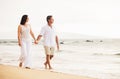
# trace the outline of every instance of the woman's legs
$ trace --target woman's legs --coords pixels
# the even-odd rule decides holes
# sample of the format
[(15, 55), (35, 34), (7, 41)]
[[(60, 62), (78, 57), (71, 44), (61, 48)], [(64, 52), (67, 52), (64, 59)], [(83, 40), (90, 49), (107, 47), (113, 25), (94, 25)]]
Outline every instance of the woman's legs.
[(25, 63), (24, 63), (26, 68), (30, 68), (31, 66), (31, 43), (32, 45), (31, 41), (27, 41), (29, 42), (26, 42), (26, 52)]
[(26, 53), (25, 49), (26, 45), (24, 41), (22, 41), (21, 44), (22, 44), (21, 47), (21, 54), (19, 58), (20, 61), (19, 66), (20, 67), (22, 67), (25, 60), (25, 51)]
[(19, 64), (19, 67), (22, 67), (23, 63), (21, 61)]
[(22, 66), (24, 63), (24, 67), (28, 69), (30, 68), (31, 64), (31, 53), (30, 55), (31, 50), (31, 46), (32, 42), (30, 41), (22, 41), (21, 52), (20, 60), (19, 67), (23, 67)]

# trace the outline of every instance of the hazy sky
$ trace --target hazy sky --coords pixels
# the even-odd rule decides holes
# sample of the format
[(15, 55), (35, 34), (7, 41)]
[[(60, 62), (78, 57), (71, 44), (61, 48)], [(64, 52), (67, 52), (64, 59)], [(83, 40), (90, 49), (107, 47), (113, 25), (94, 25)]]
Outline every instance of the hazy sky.
[(98, 36), (109, 37), (116, 38), (120, 38), (120, 0), (0, 0), (0, 39), (3, 38), (17, 38), (17, 28), (21, 19), (21, 16), (24, 14), (28, 14), (30, 19), (30, 23), (35, 34), (36, 35), (38, 35), (40, 28), (46, 24), (46, 16), (49, 15), (53, 15), (53, 16), (55, 20), (54, 25), (59, 32), (76, 33), (87, 35)]

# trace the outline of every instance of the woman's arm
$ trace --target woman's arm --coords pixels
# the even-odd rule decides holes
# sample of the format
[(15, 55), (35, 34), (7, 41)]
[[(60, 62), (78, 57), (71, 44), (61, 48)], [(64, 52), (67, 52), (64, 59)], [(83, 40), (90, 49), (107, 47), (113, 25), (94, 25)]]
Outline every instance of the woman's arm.
[(35, 43), (38, 44), (38, 43), (42, 37), (42, 35), (38, 35), (37, 39), (36, 39)]
[(30, 26), (30, 33), (32, 37), (34, 40), (35, 41), (36, 40), (33, 32), (32, 31), (32, 30)]
[(19, 24), (18, 29), (18, 45), (21, 46), (21, 28)]

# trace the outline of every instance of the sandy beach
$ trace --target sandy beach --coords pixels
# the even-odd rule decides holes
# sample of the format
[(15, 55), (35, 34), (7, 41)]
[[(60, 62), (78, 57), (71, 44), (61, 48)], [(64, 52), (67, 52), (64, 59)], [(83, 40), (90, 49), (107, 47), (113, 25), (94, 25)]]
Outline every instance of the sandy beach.
[(10, 66), (0, 65), (0, 79), (94, 79), (92, 78), (91, 78), (80, 76), (73, 75), (67, 74), (56, 72), (54, 72), (50, 70), (41, 70), (27, 69), (17, 67), (13, 66)]
[[(120, 77), (120, 70), (119, 72), (120, 66), (120, 57), (119, 53), (120, 49), (120, 40), (111, 40), (113, 39), (107, 40), (102, 40), (102, 42), (98, 39), (99, 40), (94, 40), (91, 42), (86, 42), (86, 40), (64, 40), (64, 44), (61, 44), (60, 49), (60, 51), (56, 51), (53, 59), (51, 62), (53, 68), (52, 72), (48, 70), (44, 70), (44, 64), (43, 64), (45, 60), (45, 55), (43, 46), (41, 44), (37, 45), (32, 45), (32, 52), (31, 50), (32, 56), (32, 63), (31, 70), (25, 70), (27, 69), (17, 67), (19, 63), (18, 58), (19, 60), (20, 53), (20, 49), (16, 41), (12, 40), (1, 40), (0, 47), (0, 79), (20, 79), (18, 78), (25, 79), (32, 79), (36, 77), (40, 79), (44, 79), (44, 77), (44, 76), (48, 78), (45, 78), (46, 79), (68, 79), (88, 79), (92, 78), (103, 79), (119, 79)], [(75, 75), (75, 77), (73, 78), (71, 76), (70, 74)], [(55, 75), (51, 77), (48, 77), (51, 76), (51, 75)], [(43, 77), (43, 78), (39, 78), (39, 77)], [(33, 75), (28, 75), (31, 74)], [(69, 77), (70, 75), (70, 78), (67, 77)]]

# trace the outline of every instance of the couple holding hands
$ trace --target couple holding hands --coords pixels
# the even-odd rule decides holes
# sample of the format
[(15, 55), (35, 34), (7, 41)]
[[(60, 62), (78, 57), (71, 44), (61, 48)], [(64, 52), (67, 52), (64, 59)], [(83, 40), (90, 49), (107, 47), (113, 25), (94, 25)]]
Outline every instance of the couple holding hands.
[(46, 70), (48, 65), (49, 69), (52, 69), (52, 67), (50, 63), (50, 60), (53, 58), (54, 54), (55, 47), (57, 44), (57, 49), (59, 50), (58, 36), (56, 35), (54, 27), (52, 25), (54, 21), (53, 17), (51, 15), (47, 16), (46, 21), (47, 19), (47, 25), (46, 25), (43, 27), (42, 28), (39, 35), (38, 36), (36, 40), (34, 34), (32, 31), (30, 24), (28, 24), (29, 19), (28, 16), (29, 15), (23, 15), (21, 19), (20, 25), (18, 27), (18, 43), (21, 49), (21, 54), (19, 60), (20, 60), (19, 67), (20, 67), (24, 66), (25, 68), (30, 69), (31, 67), (31, 46), (32, 44), (31, 35), (34, 40), (34, 43), (37, 44), (38, 44), (38, 43), (43, 36), (44, 40), (44, 47), (46, 56), (46, 60), (44, 64), (45, 66), (45, 68)]

